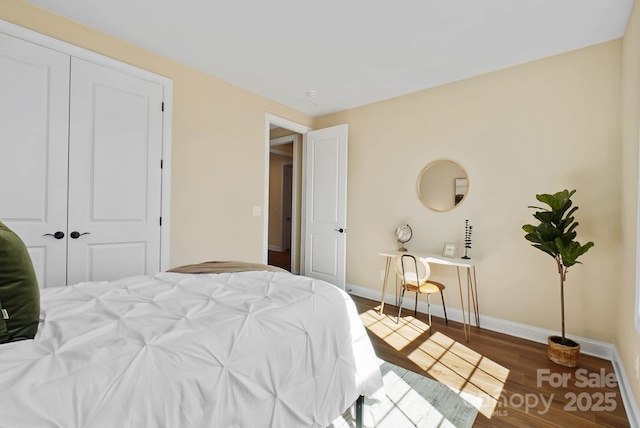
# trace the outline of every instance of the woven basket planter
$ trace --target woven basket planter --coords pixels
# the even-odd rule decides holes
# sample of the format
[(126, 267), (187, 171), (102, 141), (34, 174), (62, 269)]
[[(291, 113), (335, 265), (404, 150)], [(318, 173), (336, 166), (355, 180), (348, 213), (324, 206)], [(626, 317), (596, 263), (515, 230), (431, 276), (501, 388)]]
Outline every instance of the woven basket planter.
[(580, 346), (577, 342), (567, 339), (568, 344), (562, 344), (562, 337), (558, 336), (548, 336), (548, 358), (555, 363), (567, 367), (575, 367), (577, 366), (580, 349)]

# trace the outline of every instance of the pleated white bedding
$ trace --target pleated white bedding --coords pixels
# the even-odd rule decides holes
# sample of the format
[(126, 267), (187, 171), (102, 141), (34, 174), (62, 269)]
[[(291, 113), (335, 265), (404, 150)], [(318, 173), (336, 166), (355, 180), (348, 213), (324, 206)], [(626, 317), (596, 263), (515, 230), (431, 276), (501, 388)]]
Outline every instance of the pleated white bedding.
[(96, 282), (43, 290), (41, 320), (36, 339), (0, 345), (0, 427), (22, 428), (161, 427), (234, 427), (263, 428), (326, 427), (361, 395), (380, 397), (382, 379), (374, 352), (351, 298), (341, 290), (326, 282), (279, 272), (255, 271), (242, 273), (198, 274), (160, 273), (152, 277), (134, 277), (112, 282)]

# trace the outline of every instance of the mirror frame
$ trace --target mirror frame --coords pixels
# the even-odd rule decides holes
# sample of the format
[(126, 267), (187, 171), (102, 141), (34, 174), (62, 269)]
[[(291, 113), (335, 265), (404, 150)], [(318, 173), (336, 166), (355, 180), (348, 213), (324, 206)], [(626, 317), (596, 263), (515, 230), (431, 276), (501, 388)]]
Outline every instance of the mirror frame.
[[(467, 197), (469, 193), (470, 183), (468, 174), (464, 168), (456, 162), (451, 160), (444, 159), (440, 159), (432, 162), (426, 165), (421, 171), (418, 176), (416, 183), (416, 191), (418, 198), (425, 207), (433, 211), (438, 212), (445, 212), (450, 211), (461, 205)], [(439, 209), (429, 206), (423, 197), (420, 189), (420, 185), (422, 181), (424, 175), (428, 169), (436, 165), (442, 163), (448, 163), (453, 165), (460, 169), (464, 174), (467, 181), (467, 188), (465, 193), (461, 200), (456, 204), (455, 202), (452, 207), (445, 209)]]

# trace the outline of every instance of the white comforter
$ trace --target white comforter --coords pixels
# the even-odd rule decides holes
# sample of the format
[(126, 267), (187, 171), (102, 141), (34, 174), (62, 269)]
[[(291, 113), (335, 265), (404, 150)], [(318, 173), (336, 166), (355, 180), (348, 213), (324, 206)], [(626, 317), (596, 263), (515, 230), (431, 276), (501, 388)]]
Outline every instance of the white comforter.
[(373, 349), (351, 299), (345, 292), (325, 282), (278, 272), (256, 271), (243, 273), (199, 274), (160, 273), (152, 277), (134, 277), (112, 282), (96, 282), (43, 290), (41, 321), (36, 339), (0, 345), (0, 426), (13, 428), (44, 427), (84, 428), (97, 427), (166, 428), (210, 427), (287, 428), (327, 426), (360, 396), (380, 396), (382, 380)]

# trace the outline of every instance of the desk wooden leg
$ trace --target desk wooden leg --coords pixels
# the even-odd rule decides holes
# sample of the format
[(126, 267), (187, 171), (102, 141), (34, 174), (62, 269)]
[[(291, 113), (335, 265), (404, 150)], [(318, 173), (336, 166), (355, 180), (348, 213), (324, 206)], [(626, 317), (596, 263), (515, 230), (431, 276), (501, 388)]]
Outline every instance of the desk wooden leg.
[(385, 296), (387, 283), (388, 281), (389, 271), (391, 263), (391, 257), (387, 257), (383, 282), (380, 309), (380, 315), (384, 314), (383, 313)]
[[(466, 280), (467, 278), (467, 294), (468, 314), (469, 324), (471, 327), (471, 310), (473, 306), (474, 315), (475, 313), (475, 300), (473, 297), (473, 289), (470, 278), (469, 271), (467, 268)], [(477, 323), (477, 318), (476, 321)]]
[(463, 328), (466, 341), (470, 341), (470, 318), (468, 323), (467, 320), (467, 315), (465, 312), (463, 293), (463, 291), (460, 273), (460, 268), (456, 267), (458, 279), (459, 290), (461, 306), (461, 310), (463, 321)]
[(467, 272), (469, 289), (471, 293), (472, 299), (475, 318), (476, 327), (480, 328), (480, 315), (478, 302), (477, 283), (475, 270), (475, 266), (467, 270)]

